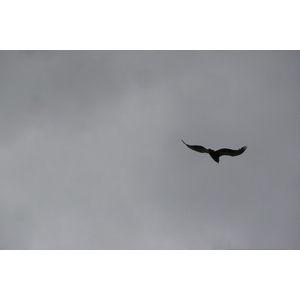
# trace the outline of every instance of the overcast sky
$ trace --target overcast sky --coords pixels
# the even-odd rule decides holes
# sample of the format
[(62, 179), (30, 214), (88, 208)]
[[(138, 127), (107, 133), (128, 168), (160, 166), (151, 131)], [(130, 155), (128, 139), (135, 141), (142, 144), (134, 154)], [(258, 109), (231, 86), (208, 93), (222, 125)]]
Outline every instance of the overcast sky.
[[(187, 51), (76, 51), (64, 52), (9, 51), (0, 53), (1, 123), (0, 174), (1, 178), (0, 201), (0, 249), (300, 249), (300, 161), (299, 157), (300, 139), (300, 53), (276, 51), (239, 52)], [(222, 156), (218, 165), (209, 155), (191, 151), (180, 140), (217, 150), (225, 147), (235, 149), (248, 145), (246, 152), (238, 157)]]

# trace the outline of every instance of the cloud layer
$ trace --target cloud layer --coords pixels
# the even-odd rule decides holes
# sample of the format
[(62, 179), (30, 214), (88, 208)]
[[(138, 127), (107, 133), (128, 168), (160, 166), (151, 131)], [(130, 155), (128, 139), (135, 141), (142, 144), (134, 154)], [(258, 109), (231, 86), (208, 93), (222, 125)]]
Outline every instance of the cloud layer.
[[(0, 228), (0, 248), (5, 249), (300, 249), (299, 159), (297, 155), (300, 144), (299, 132), (300, 52), (196, 51), (114, 51), (29, 52), (0, 52), (1, 117), (0, 156), (1, 161)], [(215, 150), (224, 147), (235, 149), (245, 145), (249, 147), (243, 155), (235, 158), (222, 157), (219, 166), (207, 155), (191, 151), (180, 142), (181, 138), (191, 144), (198, 144)]]

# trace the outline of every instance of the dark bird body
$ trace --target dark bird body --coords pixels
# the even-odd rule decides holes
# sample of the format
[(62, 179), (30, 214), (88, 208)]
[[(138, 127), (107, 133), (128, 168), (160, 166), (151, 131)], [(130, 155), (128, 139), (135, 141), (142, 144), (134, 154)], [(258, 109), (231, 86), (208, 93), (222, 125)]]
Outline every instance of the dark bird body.
[(224, 148), (215, 151), (211, 149), (206, 149), (205, 147), (197, 145), (190, 145), (186, 144), (182, 139), (182, 141), (186, 146), (195, 151), (202, 153), (209, 153), (212, 158), (212, 159), (218, 163), (219, 163), (219, 160), (220, 156), (225, 155), (233, 156), (237, 156), (243, 153), (247, 148), (247, 146), (245, 146), (237, 150), (235, 150)]

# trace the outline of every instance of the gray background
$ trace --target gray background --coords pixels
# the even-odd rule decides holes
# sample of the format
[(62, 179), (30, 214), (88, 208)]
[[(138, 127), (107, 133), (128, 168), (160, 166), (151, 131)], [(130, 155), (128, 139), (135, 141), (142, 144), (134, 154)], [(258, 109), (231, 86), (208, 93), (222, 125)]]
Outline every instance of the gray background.
[[(266, 51), (249, 52), (177, 51), (108, 51), (64, 52), (9, 51), (0, 53), (1, 122), (0, 149), (0, 249), (300, 249), (299, 143), (300, 52)], [(202, 154), (192, 151), (182, 144), (181, 139), (191, 144), (198, 144), (215, 150), (225, 147), (235, 149), (248, 145), (246, 152), (238, 157), (221, 157), (220, 164), (215, 163), (208, 154)]]

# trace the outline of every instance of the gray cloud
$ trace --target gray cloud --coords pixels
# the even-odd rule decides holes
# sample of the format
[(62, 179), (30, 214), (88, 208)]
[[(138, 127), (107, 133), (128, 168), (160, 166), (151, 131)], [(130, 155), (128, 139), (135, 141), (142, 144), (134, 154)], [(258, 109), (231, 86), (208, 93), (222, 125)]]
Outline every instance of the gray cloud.
[[(298, 150), (300, 145), (299, 130), (299, 52), (265, 51), (219, 51), (99, 51), (16, 52), (0, 52), (1, 118), (1, 141), (0, 248), (5, 249), (300, 249), (299, 228), (299, 167)], [(235, 158), (222, 157), (219, 166), (206, 154), (195, 153), (184, 146), (179, 139), (214, 149), (225, 147), (238, 148), (246, 144), (249, 148), (243, 155)]]

